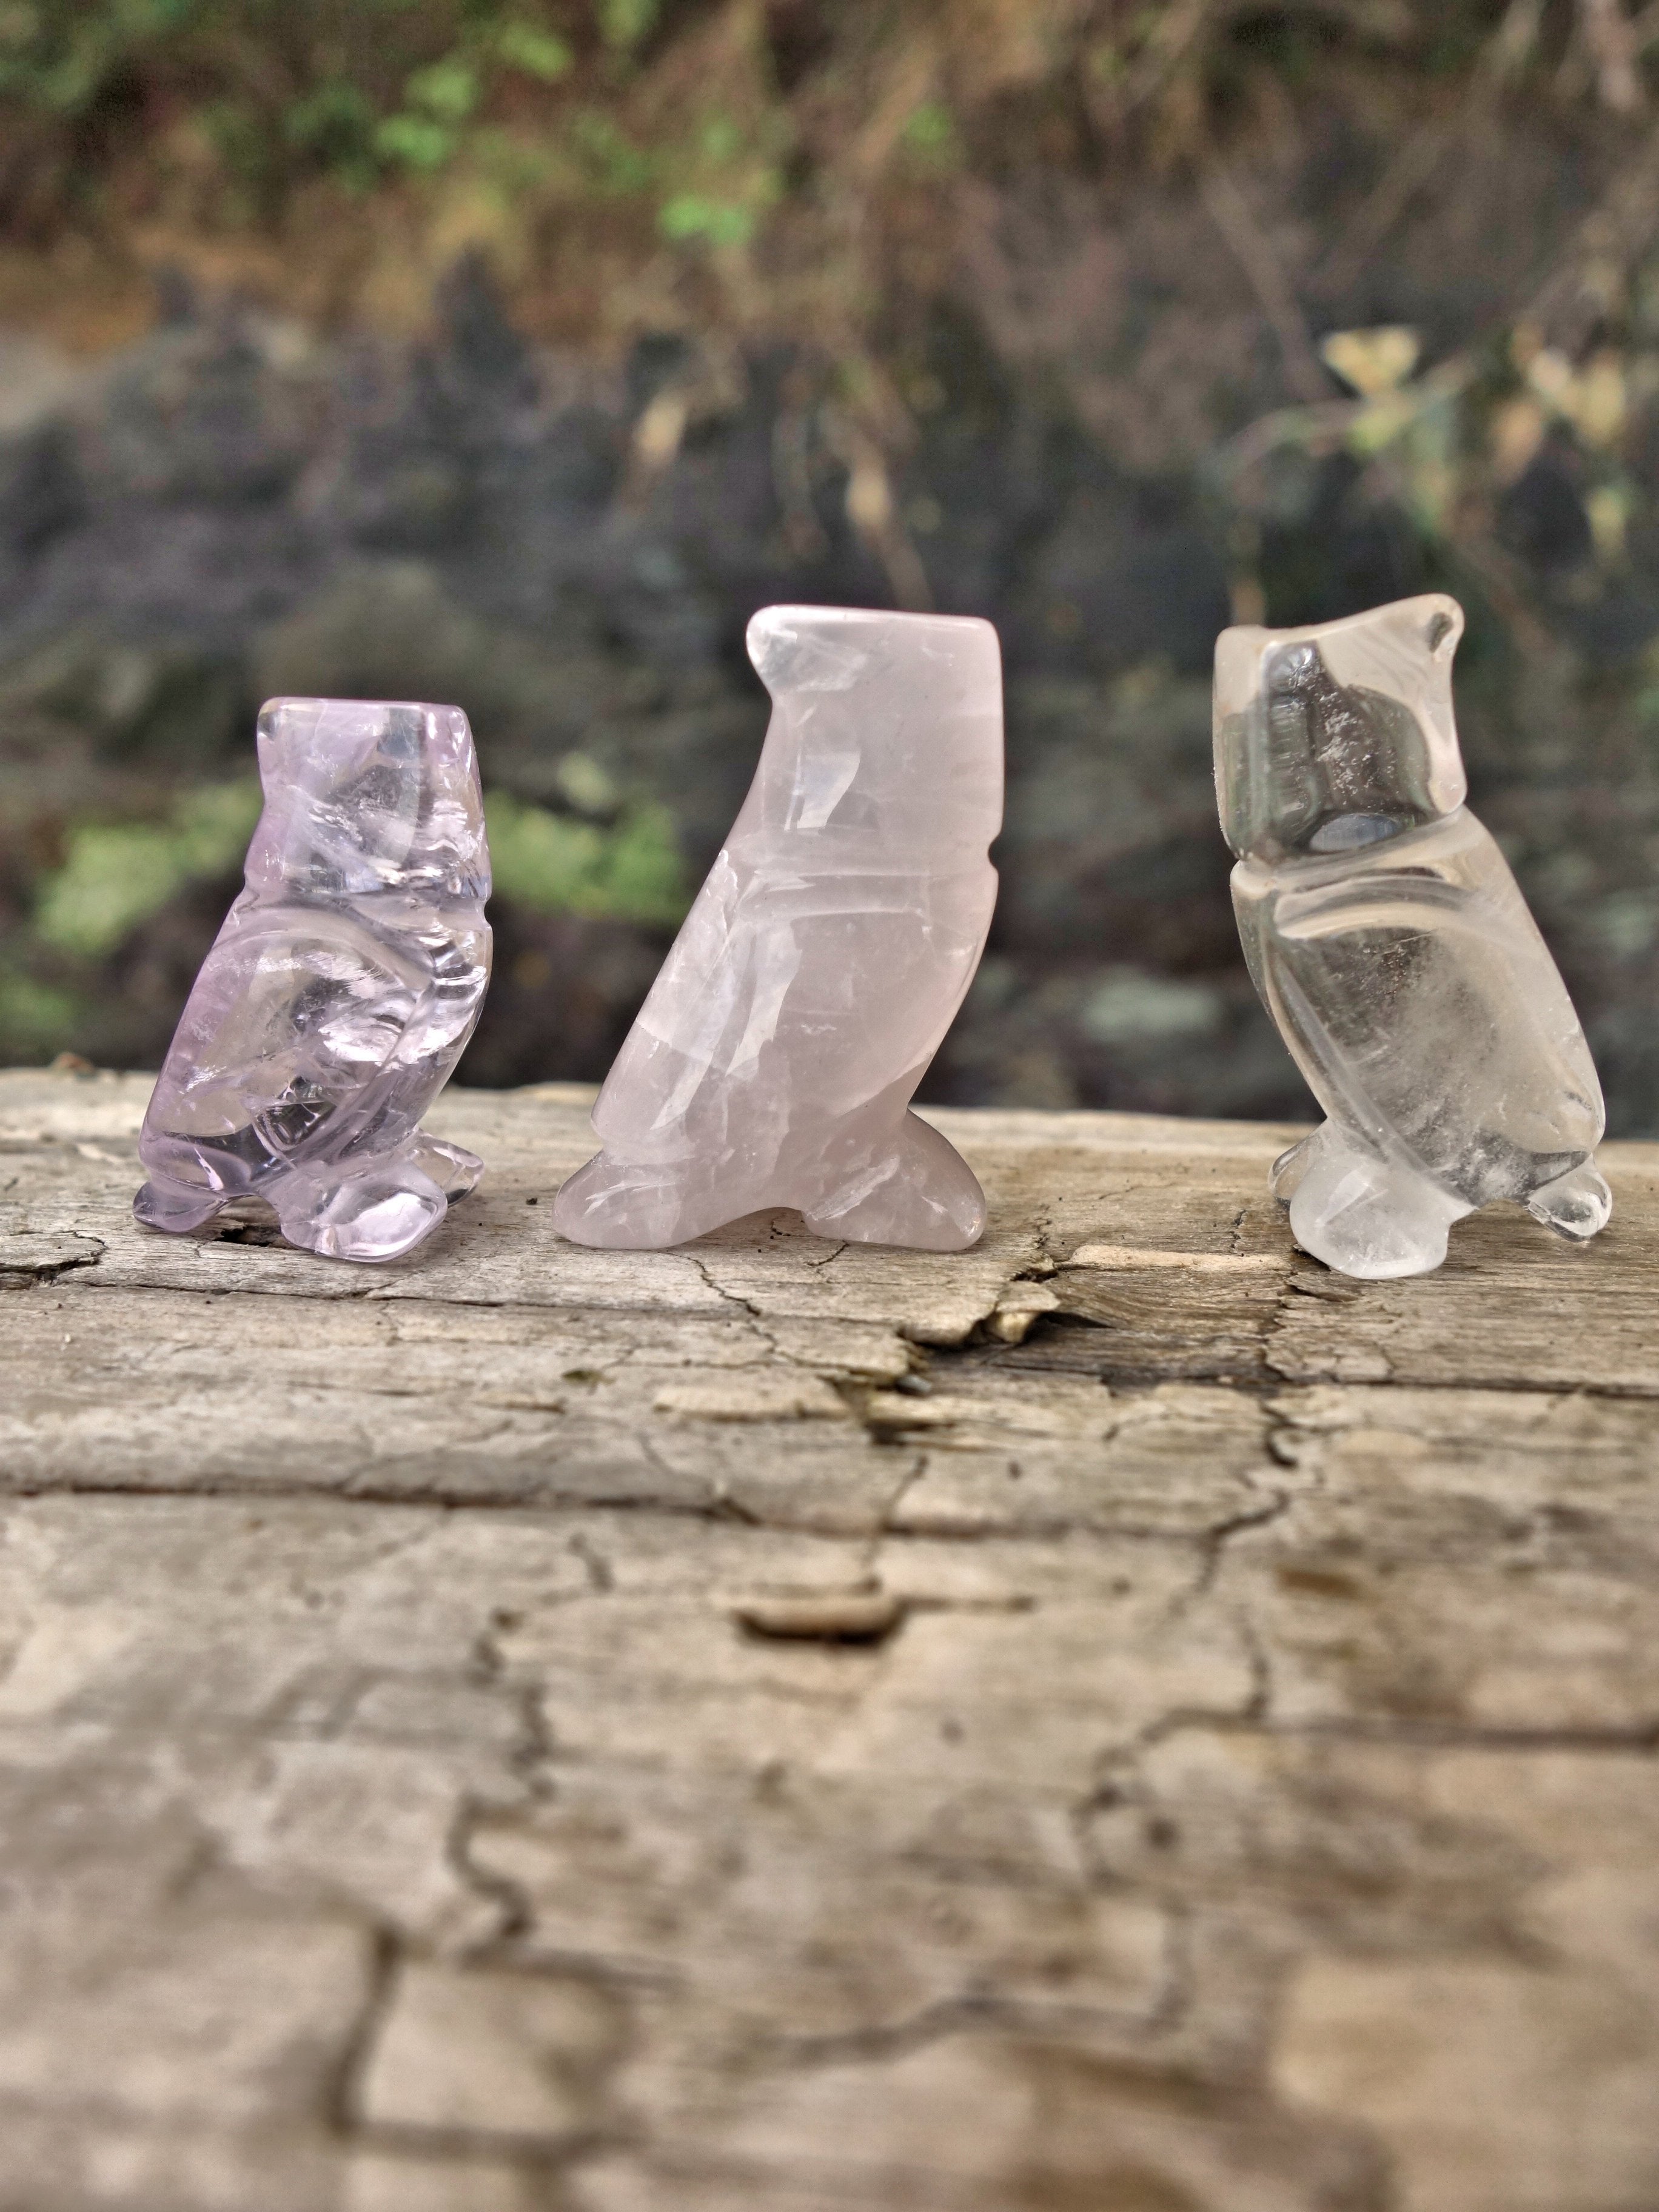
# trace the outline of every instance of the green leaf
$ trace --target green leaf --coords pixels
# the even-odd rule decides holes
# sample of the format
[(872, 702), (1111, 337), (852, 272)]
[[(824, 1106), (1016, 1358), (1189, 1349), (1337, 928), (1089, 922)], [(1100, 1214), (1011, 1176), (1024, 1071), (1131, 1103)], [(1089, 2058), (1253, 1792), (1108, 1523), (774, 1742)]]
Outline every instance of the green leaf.
[(380, 123), (374, 135), (374, 148), (385, 157), (418, 170), (430, 172), (442, 167), (453, 156), (456, 149), (455, 134), (442, 124), (421, 117), (401, 113)]
[(628, 52), (638, 46), (654, 28), (660, 11), (659, 0), (598, 0), (597, 10), (601, 35), (606, 44), (620, 51)]
[(362, 154), (372, 139), (376, 118), (373, 106), (359, 88), (341, 77), (326, 80), (287, 107), (283, 115), (283, 133), (292, 145), (317, 152), (331, 161)]
[(621, 917), (643, 921), (678, 923), (688, 908), (682, 863), (669, 811), (659, 805), (645, 805), (624, 818), (611, 838), (607, 856), (605, 886), (610, 911)]
[(61, 1049), (71, 1025), (81, 1011), (78, 1001), (68, 993), (41, 983), (25, 974), (0, 972), (0, 1058), (21, 1060)]
[(189, 883), (228, 874), (240, 860), (258, 815), (262, 793), (252, 779), (202, 790), (180, 800), (163, 823), (83, 824), (70, 832), (64, 866), (46, 879), (37, 902), (35, 921), (39, 937), (61, 950), (94, 958), (112, 951)]
[(204, 878), (227, 872), (243, 855), (262, 810), (263, 794), (258, 779), (246, 778), (233, 782), (205, 787), (185, 796), (174, 807), (172, 817), (181, 866), (189, 878)]
[(633, 144), (609, 117), (596, 110), (584, 109), (571, 118), (569, 128), (572, 140), (600, 190), (620, 197), (642, 190), (651, 183), (657, 169), (652, 155)]
[(955, 137), (955, 121), (948, 106), (938, 100), (924, 100), (913, 111), (905, 124), (902, 135), (908, 144), (920, 151), (933, 154), (942, 153), (951, 147)]
[(87, 826), (71, 834), (66, 865), (46, 884), (35, 914), (38, 933), (47, 942), (66, 951), (93, 957), (109, 951), (143, 921), (167, 902), (184, 879), (173, 842), (165, 830), (147, 825)]
[(535, 910), (656, 923), (678, 921), (686, 908), (682, 866), (667, 810), (651, 805), (635, 808), (612, 830), (559, 815), (501, 793), (491, 793), (485, 802), (495, 890), (498, 896)]
[(574, 59), (569, 46), (559, 37), (528, 23), (515, 21), (503, 25), (495, 36), (496, 52), (503, 65), (546, 82), (554, 82), (569, 72)]
[(486, 816), (495, 893), (539, 911), (588, 911), (602, 857), (604, 834), (592, 823), (574, 821), (496, 792), (486, 800)]
[(444, 123), (456, 125), (465, 121), (476, 109), (482, 91), (476, 70), (458, 55), (451, 55), (436, 64), (412, 74), (405, 82), (405, 98), (410, 106), (422, 111)]
[(567, 753), (559, 763), (556, 778), (562, 793), (573, 807), (586, 814), (604, 814), (616, 806), (617, 795), (611, 777), (600, 763), (578, 750)]
[(726, 246), (744, 245), (752, 238), (757, 223), (752, 210), (736, 203), (718, 201), (688, 192), (671, 198), (659, 210), (658, 226), (665, 237), (677, 241), (703, 240), (713, 245)]

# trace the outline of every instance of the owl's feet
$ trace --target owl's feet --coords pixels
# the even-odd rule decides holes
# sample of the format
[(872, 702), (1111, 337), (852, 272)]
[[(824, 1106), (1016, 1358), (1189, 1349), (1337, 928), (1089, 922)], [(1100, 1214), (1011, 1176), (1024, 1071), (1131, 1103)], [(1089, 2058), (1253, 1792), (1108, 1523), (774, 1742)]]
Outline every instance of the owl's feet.
[(1612, 1211), (1612, 1195), (1607, 1183), (1590, 1159), (1529, 1193), (1524, 1202), (1533, 1217), (1565, 1237), (1577, 1241), (1588, 1240), (1605, 1227)]
[(1285, 1151), (1275, 1158), (1269, 1170), (1269, 1187), (1273, 1197), (1285, 1206), (1289, 1206), (1305, 1172), (1312, 1149), (1323, 1132), (1322, 1128)]
[(1289, 1200), (1291, 1228), (1298, 1245), (1335, 1271), (1361, 1279), (1390, 1279), (1431, 1271), (1445, 1260), (1449, 1225), (1472, 1209), (1425, 1177), (1357, 1146), (1328, 1123), (1275, 1165), (1274, 1189), (1281, 1194), (1279, 1170), (1297, 1161)]
[(554, 1200), (553, 1223), (559, 1234), (585, 1246), (616, 1249), (660, 1249), (684, 1243), (754, 1208), (740, 1199), (726, 1205), (706, 1189), (697, 1190), (678, 1168), (627, 1163), (602, 1150), (562, 1183)]
[(404, 1255), (434, 1230), (448, 1208), (447, 1193), (412, 1154), (362, 1164), (352, 1173), (342, 1174), (337, 1164), (295, 1169), (261, 1192), (275, 1207), (283, 1237), (290, 1243), (326, 1257), (363, 1262), (387, 1261)]
[(204, 1225), (228, 1204), (231, 1194), (177, 1183), (164, 1176), (152, 1175), (134, 1196), (132, 1209), (135, 1218), (144, 1226), (170, 1234), (185, 1234)]
[(483, 1171), (483, 1162), (466, 1150), (418, 1131), (406, 1150), (394, 1158), (361, 1162), (343, 1170), (339, 1164), (300, 1164), (260, 1179), (242, 1190), (210, 1189), (154, 1173), (133, 1200), (134, 1217), (148, 1227), (175, 1235), (200, 1229), (238, 1198), (256, 1197), (272, 1206), (286, 1242), (328, 1257), (375, 1262), (400, 1257), (423, 1239), (442, 1219), (450, 1200), (474, 1188)]
[(930, 1125), (907, 1110), (893, 1150), (858, 1175), (848, 1186), (822, 1199), (799, 1200), (807, 1229), (822, 1237), (937, 1251), (963, 1251), (979, 1241), (986, 1224), (986, 1200), (976, 1178), (954, 1147)]
[(480, 1158), (464, 1148), (417, 1129), (408, 1154), (416, 1166), (435, 1183), (451, 1200), (471, 1192), (478, 1184), (485, 1165)]
[(694, 1183), (682, 1167), (630, 1164), (604, 1151), (564, 1182), (556, 1198), (553, 1218), (558, 1231), (575, 1243), (612, 1249), (655, 1249), (684, 1243), (760, 1208), (796, 1206), (811, 1233), (831, 1238), (942, 1251), (964, 1250), (982, 1235), (987, 1213), (979, 1183), (953, 1147), (927, 1123), (907, 1111), (886, 1148), (871, 1158), (866, 1147), (864, 1164), (825, 1187), (826, 1171), (817, 1147), (807, 1164), (773, 1172), (763, 1183), (723, 1182), (713, 1176)]

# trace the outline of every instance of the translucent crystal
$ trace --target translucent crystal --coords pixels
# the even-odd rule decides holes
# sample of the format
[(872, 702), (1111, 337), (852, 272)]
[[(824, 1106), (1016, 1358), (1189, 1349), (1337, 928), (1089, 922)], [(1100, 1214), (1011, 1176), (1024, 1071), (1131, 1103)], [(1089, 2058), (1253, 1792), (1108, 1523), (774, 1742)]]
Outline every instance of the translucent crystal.
[(1451, 706), (1451, 664), (1464, 620), (1455, 601), (1436, 593), (1304, 629), (1230, 629), (1218, 641), (1215, 682), (1216, 774), (1223, 829), (1234, 852), (1233, 902), (1255, 987), (1328, 1116), (1319, 1130), (1275, 1163), (1273, 1182), (1302, 1247), (1347, 1275), (1380, 1279), (1425, 1272), (1443, 1261), (1451, 1222), (1496, 1199), (1520, 1200), (1540, 1221), (1575, 1239), (1593, 1236), (1608, 1219), (1611, 1196), (1592, 1159), (1605, 1124), (1601, 1093), (1583, 1030), (1561, 979), (1496, 842), (1463, 805), (1466, 786)]
[(986, 1207), (977, 1180), (947, 1141), (907, 1109), (975, 972), (997, 889), (987, 848), (1001, 822), (1002, 736), (1000, 655), (994, 630), (980, 620), (781, 605), (751, 621), (747, 646), (775, 706), (756, 778), (732, 832), (606, 1081), (592, 1119), (605, 1150), (560, 1189), (554, 1219), (566, 1236), (591, 1245), (670, 1246), (761, 1207), (797, 1206), (812, 1230), (829, 1237), (945, 1250), (963, 1249), (982, 1233)]
[(268, 1200), (288, 1241), (333, 1258), (386, 1261), (409, 1250), (442, 1218), (449, 1198), (474, 1186), (482, 1163), (419, 1130), (420, 1117), (447, 1079), (477, 1021), (489, 976), (490, 933), (482, 913), (490, 881), (476, 760), (466, 717), (454, 707), (296, 698), (271, 701), (259, 714), (258, 750), (265, 804), (248, 852), (245, 882), (195, 982), (145, 1117), (139, 1152), (149, 1178), (134, 1200), (137, 1219), (158, 1230), (188, 1231), (243, 1196)]

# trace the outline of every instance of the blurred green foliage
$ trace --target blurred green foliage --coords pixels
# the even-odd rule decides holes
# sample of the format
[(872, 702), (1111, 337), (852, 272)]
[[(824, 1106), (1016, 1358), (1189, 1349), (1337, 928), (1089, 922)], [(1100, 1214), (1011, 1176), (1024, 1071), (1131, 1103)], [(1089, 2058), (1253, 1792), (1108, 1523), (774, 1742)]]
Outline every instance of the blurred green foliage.
[[(258, 780), (240, 779), (185, 793), (160, 822), (82, 823), (69, 830), (64, 861), (40, 884), (34, 912), (34, 935), (52, 950), (82, 960), (96, 960), (112, 951), (190, 884), (222, 880), (237, 872), (261, 807)], [(635, 805), (605, 823), (555, 812), (497, 791), (486, 805), (496, 893), (538, 913), (570, 914), (650, 924), (678, 923), (690, 903), (671, 816), (660, 805)], [(0, 1030), (18, 1036), (61, 1028), (69, 1000), (64, 994), (20, 975), (0, 979)], [(574, 756), (562, 781), (589, 800), (609, 801), (597, 768)]]
[[(512, 79), (554, 84), (570, 72), (575, 58), (569, 41), (521, 7), (476, 0), (446, 5), (426, 0), (13, 0), (0, 11), (0, 97), (19, 110), (75, 124), (162, 127), (183, 108), (194, 111), (229, 172), (263, 187), (313, 165), (360, 187), (399, 165), (421, 172), (441, 167), (461, 151), (481, 112)], [(599, 11), (648, 24), (650, 11), (636, 5)]]
[[(374, 326), (432, 343), (437, 287), (464, 255), (486, 267), (519, 336), (611, 364), (686, 353), (617, 434), (628, 527), (672, 534), (675, 479), (714, 469), (721, 438), (740, 419), (767, 433), (790, 559), (829, 559), (836, 523), (866, 562), (810, 587), (879, 590), (1008, 616), (1011, 645), (1030, 661), (1098, 671), (1092, 633), (1110, 629), (1114, 652), (1163, 653), (1158, 608), (1124, 621), (1134, 581), (1113, 550), (1191, 499), (1240, 618), (1305, 619), (1379, 574), (1456, 589), (1471, 604), (1460, 687), (1501, 728), (1613, 732), (1607, 759), (1652, 756), (1659, 404), (1659, 13), (1639, 0), (0, 0), (0, 282), (72, 345), (114, 345), (154, 314), (153, 273), (278, 310), (293, 373), (271, 368), (260, 432), (283, 475), (306, 437), (325, 349), (301, 360), (317, 331)], [(33, 763), (46, 715), (88, 742), (108, 780), (40, 805), (39, 824), (12, 833), (19, 878), (0, 955), (0, 1058), (45, 1049), (140, 978), (159, 1002), (184, 913), (230, 889), (254, 802), (237, 786), (179, 803), (141, 787), (145, 730), (167, 723), (167, 775), (185, 758), (179, 714), (20, 682), (18, 757)], [(626, 793), (568, 752), (547, 805), (494, 792), (489, 804), (496, 883), (506, 908), (664, 928), (686, 902), (662, 764), (634, 763)], [(1149, 978), (1140, 966), (1078, 986), (1080, 1033), (1103, 1051), (1208, 1035), (1212, 988)], [(1659, 907), (1534, 829), (1529, 885), (1599, 915), (1597, 960), (1645, 958), (1659, 945)], [(388, 477), (387, 509), (435, 561), (441, 534), (417, 504), (470, 481), (471, 456), (416, 441)], [(20, 574), (69, 495), (33, 447), (14, 479)], [(226, 392), (210, 393), (176, 441), (202, 476)], [(773, 353), (791, 362), (775, 421), (750, 364)], [(1074, 467), (1022, 441), (1062, 426)], [(74, 331), (60, 295), (79, 283), (95, 303)], [(151, 429), (182, 404), (163, 377)], [(519, 787), (550, 799), (545, 758)], [(1085, 827), (1068, 817), (1055, 848), (1071, 853)]]
[(48, 945), (69, 953), (93, 959), (110, 951), (190, 883), (223, 877), (239, 862), (260, 811), (260, 787), (254, 778), (199, 788), (179, 798), (167, 818), (158, 823), (85, 823), (70, 830), (64, 865), (45, 878), (34, 914), (36, 933)]
[(1197, 155), (1270, 78), (1285, 95), (1355, 64), (1436, 76), (1596, 70), (1563, 0), (1449, 0), (1435, 9), (1383, 0), (1250, 7), (1232, 0), (843, 0), (834, 7), (811, 0), (0, 0), (0, 227), (35, 241), (80, 222), (107, 241), (133, 222), (190, 228), (277, 229), (307, 196), (427, 195), (426, 214), (456, 191), (494, 196), (507, 259), (547, 247), (544, 226), (610, 201), (633, 203), (640, 218), (632, 246), (742, 256), (786, 210), (799, 222), (813, 260), (779, 296), (811, 291), (821, 325), (879, 313), (882, 225), (868, 221), (885, 191), (941, 186), (961, 170), (1042, 161), (1056, 170), (1129, 160), (1157, 172)]
[(499, 792), (489, 794), (485, 805), (495, 894), (540, 913), (562, 913), (644, 923), (678, 923), (690, 902), (672, 818), (665, 809), (651, 804), (625, 810), (611, 826), (558, 814)]
[[(1424, 102), (1462, 100), (1472, 131), (1516, 87), (1636, 118), (1655, 26), (1579, 0), (1300, 0), (1259, 6), (1244, 0), (0, 0), (0, 239), (38, 246), (71, 232), (188, 265), (192, 240), (260, 239), (259, 285), (271, 289), (274, 246), (293, 307), (336, 314), (365, 292), (382, 313), (474, 245), (492, 255), (526, 325), (560, 335), (680, 326), (688, 309), (704, 326), (771, 327), (826, 343), (874, 417), (893, 410), (880, 368), (897, 250), (917, 283), (930, 241), (948, 233), (928, 202), (963, 178), (1164, 176), (1200, 167), (1236, 133), (1282, 135), (1293, 104), (1370, 84), (1377, 112), (1398, 113), (1405, 196), (1453, 112), (1419, 123)], [(693, 268), (702, 287), (693, 304), (674, 290)]]
[(738, 122), (692, 100), (653, 118), (647, 143), (626, 119), (662, 13), (658, 0), (590, 0), (550, 7), (536, 0), (5, 0), (0, 6), (0, 131), (9, 141), (11, 224), (35, 234), (78, 217), (103, 227), (133, 216), (232, 227), (279, 222), (298, 192), (323, 185), (352, 198), (458, 175), (512, 198), (541, 192), (556, 202), (586, 194), (645, 199), (662, 239), (726, 246), (745, 243), (780, 191), (778, 115)]
[(21, 1063), (52, 1056), (59, 1049), (81, 1010), (79, 999), (68, 990), (44, 983), (0, 959), (0, 1056)]

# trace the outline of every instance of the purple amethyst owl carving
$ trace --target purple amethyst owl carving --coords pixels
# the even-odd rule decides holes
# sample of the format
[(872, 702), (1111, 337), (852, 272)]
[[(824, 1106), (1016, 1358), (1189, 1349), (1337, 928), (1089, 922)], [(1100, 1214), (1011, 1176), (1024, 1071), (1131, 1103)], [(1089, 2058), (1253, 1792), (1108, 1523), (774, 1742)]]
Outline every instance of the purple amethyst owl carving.
[(247, 855), (245, 882), (193, 986), (147, 1112), (138, 1149), (149, 1178), (133, 1203), (141, 1223), (172, 1233), (195, 1230), (239, 1198), (266, 1200), (289, 1243), (336, 1259), (386, 1261), (406, 1253), (440, 1223), (451, 1198), (473, 1188), (483, 1165), (473, 1155), (422, 1133), (420, 1118), (449, 1077), (477, 1022), (488, 981), (491, 938), (483, 909), (491, 884), (476, 758), (466, 715), (453, 706), (286, 697), (268, 702), (258, 718), (258, 754), (265, 803)]

